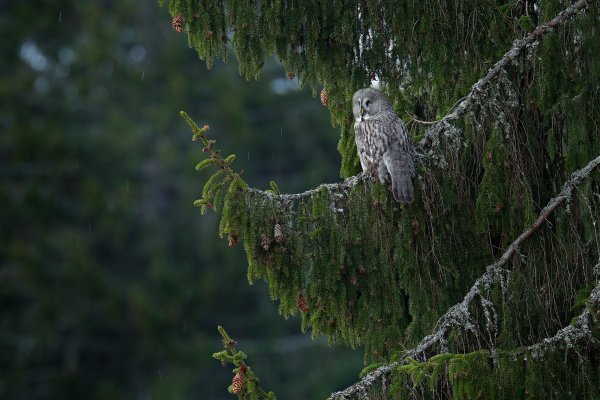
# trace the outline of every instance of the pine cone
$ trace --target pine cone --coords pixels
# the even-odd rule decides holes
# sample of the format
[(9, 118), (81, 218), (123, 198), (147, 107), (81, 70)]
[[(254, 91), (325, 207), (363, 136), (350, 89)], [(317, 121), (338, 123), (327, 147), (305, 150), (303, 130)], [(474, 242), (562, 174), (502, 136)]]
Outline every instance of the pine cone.
[(271, 238), (270, 238), (265, 234), (261, 234), (261, 247), (266, 251), (268, 251), (272, 242)]
[(295, 73), (291, 71), (287, 74), (288, 79), (293, 80), (295, 77)]
[(326, 88), (323, 88), (321, 92), (320, 93), (320, 99), (323, 106), (328, 107), (328, 92)]
[(303, 313), (305, 313), (309, 311), (309, 307), (305, 297), (304, 297), (303, 293), (300, 293), (298, 296), (297, 301), (297, 305), (299, 310)]
[(183, 18), (181, 15), (178, 15), (174, 17), (172, 21), (172, 26), (175, 31), (179, 33), (183, 32), (184, 19)]
[(229, 247), (232, 247), (236, 245), (238, 241), (238, 239), (237, 235), (233, 233), (229, 233), (228, 236), (228, 243)]
[(233, 377), (231, 386), (232, 388), (232, 393), (234, 394), (238, 394), (243, 390), (244, 386), (244, 381), (243, 376), (238, 373), (235, 373), (237, 374)]
[(280, 224), (278, 223), (276, 223), (274, 227), (274, 237), (276, 242), (278, 243), (282, 243), (284, 239), (282, 228)]

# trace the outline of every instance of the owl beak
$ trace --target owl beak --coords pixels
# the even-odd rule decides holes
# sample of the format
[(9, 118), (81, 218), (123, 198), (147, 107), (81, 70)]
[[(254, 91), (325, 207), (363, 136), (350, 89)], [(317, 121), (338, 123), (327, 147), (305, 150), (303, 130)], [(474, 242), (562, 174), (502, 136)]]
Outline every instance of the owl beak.
[(366, 115), (366, 111), (362, 106), (361, 104), (360, 110), (360, 114), (363, 119), (364, 119), (365, 113)]

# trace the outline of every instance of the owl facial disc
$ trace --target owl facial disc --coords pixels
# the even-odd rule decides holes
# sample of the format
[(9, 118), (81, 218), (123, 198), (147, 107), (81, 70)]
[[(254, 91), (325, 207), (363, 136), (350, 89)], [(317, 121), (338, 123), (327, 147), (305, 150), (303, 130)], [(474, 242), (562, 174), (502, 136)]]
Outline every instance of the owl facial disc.
[(360, 114), (359, 115), (356, 119), (357, 122), (360, 122), (368, 120), (370, 117), (370, 116), (367, 112), (367, 111), (363, 106), (363, 99), (359, 99)]

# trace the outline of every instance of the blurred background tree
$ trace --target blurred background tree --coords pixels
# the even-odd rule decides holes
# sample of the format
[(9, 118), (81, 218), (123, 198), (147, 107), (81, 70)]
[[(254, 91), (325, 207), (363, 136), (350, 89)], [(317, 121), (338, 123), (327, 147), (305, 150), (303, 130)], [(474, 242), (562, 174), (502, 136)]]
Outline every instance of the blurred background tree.
[(238, 154), (237, 166), (245, 170), (244, 177), (252, 185), (265, 188), (269, 179), (275, 179), (286, 192), (302, 190), (337, 178), (340, 159), (335, 148), (339, 135), (330, 125), (328, 112), (276, 63), (271, 61), (261, 72), (261, 80), (248, 82), (239, 77), (236, 63), (218, 64), (208, 73), (181, 36), (172, 31), (167, 11), (155, 2), (111, 1), (87, 2), (51, 0), (30, 2), (4, 1), (0, 17), (0, 274), (0, 399), (216, 399), (232, 397), (225, 392), (232, 374), (209, 357), (220, 346), (216, 326), (221, 322), (233, 337), (243, 340), (244, 351), (254, 356), (253, 367), (268, 387), (285, 399), (320, 398), (353, 382), (363, 355), (298, 335), (298, 321), (282, 321), (268, 297), (265, 284), (247, 286), (245, 262), (241, 248), (232, 251), (215, 235), (217, 219), (213, 216), (199, 218), (191, 203), (198, 197), (204, 178), (194, 171), (200, 149), (190, 143), (191, 134), (177, 113), (182, 109), (210, 126), (222, 146)]

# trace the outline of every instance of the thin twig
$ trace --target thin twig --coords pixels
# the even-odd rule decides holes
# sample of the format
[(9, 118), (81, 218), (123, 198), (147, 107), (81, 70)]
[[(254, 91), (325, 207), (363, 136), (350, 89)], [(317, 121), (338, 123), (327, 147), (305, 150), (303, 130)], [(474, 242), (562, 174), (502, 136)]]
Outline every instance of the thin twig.
[(405, 111), (405, 112), (410, 118), (409, 124), (410, 122), (414, 122), (425, 125), (433, 125), (439, 122), (440, 122), (440, 120), (430, 121), (425, 121), (418, 119), (413, 115), (406, 110)]
[[(600, 166), (600, 154), (583, 168), (573, 173), (568, 181), (566, 181), (561, 192), (549, 201), (539, 214), (535, 222), (521, 233), (506, 249), (502, 256), (494, 263), (488, 266), (484, 274), (477, 279), (462, 301), (451, 308), (438, 320), (435, 332), (427, 336), (413, 349), (405, 353), (404, 360), (413, 359), (424, 361), (428, 358), (434, 346), (443, 342), (453, 326), (469, 324), (468, 315), (468, 307), (480, 293), (482, 284), (489, 283), (496, 277), (509, 270), (505, 266), (515, 253), (521, 244), (531, 236), (547, 219), (556, 208), (572, 196), (573, 190), (584, 180), (588, 177), (593, 170)], [(343, 391), (334, 393), (330, 397), (330, 399), (347, 399), (356, 394), (364, 392), (366, 388), (387, 375), (398, 366), (404, 365), (407, 361), (401, 361), (379, 367), (358, 382)]]

